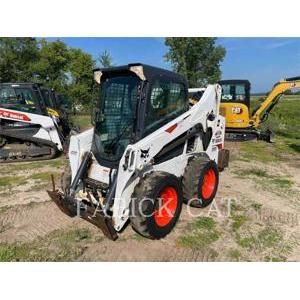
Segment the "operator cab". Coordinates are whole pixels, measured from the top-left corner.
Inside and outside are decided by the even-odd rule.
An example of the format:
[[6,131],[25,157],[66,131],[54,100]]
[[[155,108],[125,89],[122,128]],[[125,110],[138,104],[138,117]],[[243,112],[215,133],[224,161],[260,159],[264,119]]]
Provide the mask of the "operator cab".
[[33,83],[0,83],[0,107],[19,111],[37,114],[47,114],[45,108],[45,104],[38,85]]
[[158,129],[189,109],[188,105],[187,82],[182,76],[166,70],[138,63],[117,67],[98,69],[94,71],[95,80],[100,84],[100,98],[94,116],[94,123],[95,127],[93,147],[93,151],[96,158],[101,165],[109,167],[117,166],[120,159],[129,144],[134,143]]
[[241,103],[245,104],[249,109],[250,105],[250,88],[251,86],[249,81],[247,80],[222,80],[218,82],[221,85],[222,89],[222,93],[221,102],[228,103],[228,102]]
[[251,83],[247,80],[237,80],[233,79],[231,80],[222,80],[218,82],[222,88],[222,93],[220,110],[220,114],[226,118],[227,127],[248,127],[249,125],[250,96]]

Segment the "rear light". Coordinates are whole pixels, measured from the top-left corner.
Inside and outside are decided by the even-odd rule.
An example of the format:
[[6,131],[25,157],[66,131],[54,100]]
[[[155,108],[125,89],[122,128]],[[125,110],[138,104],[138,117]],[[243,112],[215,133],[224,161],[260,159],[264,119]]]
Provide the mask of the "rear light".
[[222,144],[218,144],[217,146],[219,150],[222,150],[223,148],[223,144],[221,143]]

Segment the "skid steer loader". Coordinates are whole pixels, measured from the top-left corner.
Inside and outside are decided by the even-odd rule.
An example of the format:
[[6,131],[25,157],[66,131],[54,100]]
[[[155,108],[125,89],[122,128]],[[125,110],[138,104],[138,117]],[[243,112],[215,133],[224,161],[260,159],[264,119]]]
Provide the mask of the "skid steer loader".
[[67,121],[61,115],[56,104],[47,102],[51,100],[44,97],[46,89],[42,89],[40,85],[32,83],[0,83],[0,163],[49,159],[53,158],[64,149],[64,145],[70,130],[67,128],[62,129],[63,127],[60,123],[66,124]]
[[225,119],[219,115],[219,109],[221,97],[221,87],[217,85],[209,85],[205,91],[200,102],[191,107],[189,105],[187,83],[184,78],[173,72],[142,64],[131,64],[123,66],[96,70],[94,74],[95,79],[100,85],[100,98],[94,114],[94,128],[70,137],[69,160],[62,178],[62,190],[56,190],[53,176],[53,191],[48,191],[49,195],[61,210],[71,217],[78,216],[102,229],[105,235],[114,241],[118,237],[118,233],[129,221],[135,231],[147,238],[160,239],[167,235],[174,227],[180,214],[183,201],[194,207],[202,208],[212,203],[218,188],[219,178],[219,171],[228,166],[229,151],[224,149]]

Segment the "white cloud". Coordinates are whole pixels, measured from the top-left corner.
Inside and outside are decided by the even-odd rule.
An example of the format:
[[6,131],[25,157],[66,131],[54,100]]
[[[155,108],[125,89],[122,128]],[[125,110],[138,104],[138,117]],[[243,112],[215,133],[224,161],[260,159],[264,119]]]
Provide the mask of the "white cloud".
[[286,41],[281,41],[275,42],[268,44],[263,47],[265,49],[270,49],[270,50],[284,47],[291,44],[295,42],[295,40],[284,40]]

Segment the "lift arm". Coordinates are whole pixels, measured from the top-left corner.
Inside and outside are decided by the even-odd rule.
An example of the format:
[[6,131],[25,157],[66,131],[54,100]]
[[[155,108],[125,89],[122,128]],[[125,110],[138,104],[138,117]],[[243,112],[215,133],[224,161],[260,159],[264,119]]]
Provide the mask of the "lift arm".
[[288,78],[280,81],[273,86],[273,88],[266,98],[261,104],[254,112],[250,119],[250,125],[254,127],[257,127],[263,122],[267,119],[269,113],[278,102],[286,91],[296,88],[300,88],[300,77],[295,77],[291,78]]

